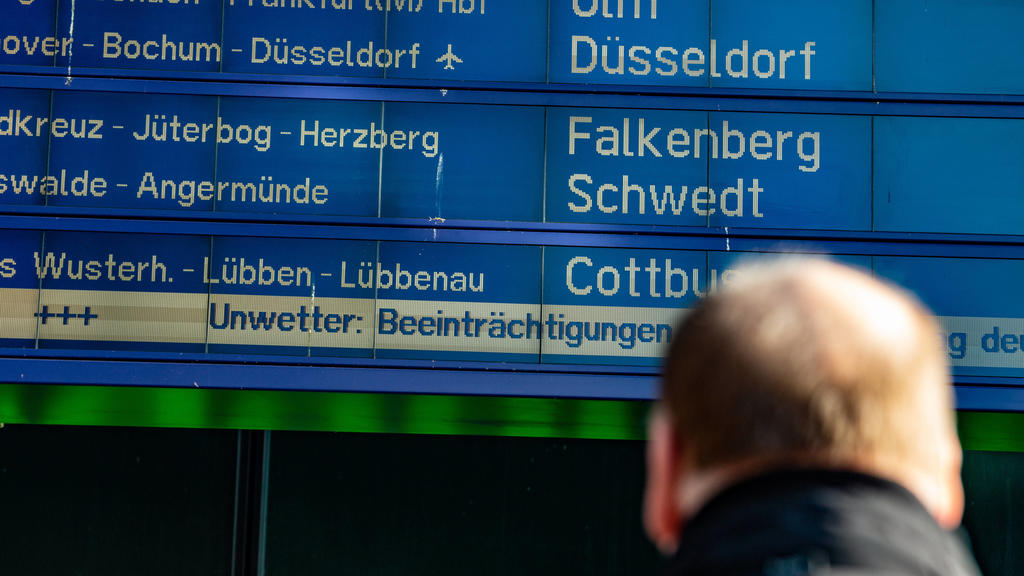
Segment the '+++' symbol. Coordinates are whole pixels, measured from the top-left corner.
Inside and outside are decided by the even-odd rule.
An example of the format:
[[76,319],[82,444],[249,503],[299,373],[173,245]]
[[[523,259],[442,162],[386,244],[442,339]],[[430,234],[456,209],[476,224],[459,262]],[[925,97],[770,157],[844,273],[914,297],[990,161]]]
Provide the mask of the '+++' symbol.
[[47,321],[52,318],[60,318],[63,325],[68,325],[70,320],[75,319],[83,319],[83,326],[88,326],[90,320],[98,318],[98,315],[91,312],[91,307],[88,306],[84,307],[84,311],[80,314],[72,313],[69,306],[63,306],[63,311],[59,313],[53,313],[49,311],[49,307],[44,305],[41,311],[34,314],[34,316],[41,319],[41,324],[47,324]]

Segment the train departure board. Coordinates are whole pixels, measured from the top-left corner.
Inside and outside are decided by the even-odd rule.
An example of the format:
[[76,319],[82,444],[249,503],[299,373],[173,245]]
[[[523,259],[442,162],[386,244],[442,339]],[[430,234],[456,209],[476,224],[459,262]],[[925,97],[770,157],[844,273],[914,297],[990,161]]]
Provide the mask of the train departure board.
[[[647,398],[675,324],[698,299],[735,280],[744,261],[793,252],[826,255],[907,287],[939,315],[958,386],[985,408],[1001,408],[1024,387],[1024,308],[1015,289],[1024,277],[1024,47],[1019,28],[1024,6],[995,0],[784,0],[121,0],[10,0],[0,10],[0,368],[0,380],[106,384]],[[289,368],[289,378],[254,376],[261,367]],[[88,372],[97,363],[132,371]]]

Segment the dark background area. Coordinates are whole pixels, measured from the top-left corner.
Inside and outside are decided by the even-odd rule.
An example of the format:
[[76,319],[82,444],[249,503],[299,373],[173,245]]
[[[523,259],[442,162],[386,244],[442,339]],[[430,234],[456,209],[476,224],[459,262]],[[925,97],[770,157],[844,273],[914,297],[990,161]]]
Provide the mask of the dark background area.
[[1024,574],[1024,453],[965,451],[962,477],[965,485],[966,507],[964,525],[970,537],[976,557],[983,573],[988,576],[1013,575]]
[[222,576],[230,575],[237,432],[229,431],[7,425],[0,432],[0,574],[11,576],[80,575],[199,575]]
[[[639,441],[535,438],[168,429],[9,425],[0,430],[0,574],[106,576],[138,574],[216,576],[256,574],[261,561],[269,575],[565,574],[656,574],[659,559],[642,534],[640,522],[644,446]],[[965,522],[984,573],[990,576],[1024,573],[1024,453],[966,452],[964,470],[968,504]]]
[[642,490],[642,450],[637,442],[582,440],[292,433],[272,435],[267,546],[268,574],[354,574],[377,575],[440,574],[596,574],[655,573],[656,553],[642,536],[639,496]]

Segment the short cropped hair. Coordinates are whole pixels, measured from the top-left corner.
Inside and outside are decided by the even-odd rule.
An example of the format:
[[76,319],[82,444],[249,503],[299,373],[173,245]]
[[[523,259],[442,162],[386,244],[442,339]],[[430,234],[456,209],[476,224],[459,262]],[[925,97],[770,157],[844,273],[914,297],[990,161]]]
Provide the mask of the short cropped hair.
[[923,394],[941,394],[940,407],[947,408],[952,426],[951,386],[937,322],[917,300],[900,289],[878,281],[867,274],[823,260],[794,258],[739,267],[735,282],[703,299],[676,327],[665,363],[661,394],[679,436],[690,448],[694,465],[706,467],[773,455],[809,454],[840,459],[862,454],[881,453],[893,458],[911,458],[922,440],[917,417]]

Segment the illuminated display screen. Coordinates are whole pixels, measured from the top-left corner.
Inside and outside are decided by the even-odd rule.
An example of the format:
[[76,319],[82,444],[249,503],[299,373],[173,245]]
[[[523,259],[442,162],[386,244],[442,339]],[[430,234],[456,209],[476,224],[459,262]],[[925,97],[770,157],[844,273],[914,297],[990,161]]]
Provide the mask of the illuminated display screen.
[[[0,64],[40,66],[417,79],[835,90],[961,93],[1024,93],[1024,64],[1019,57],[1024,42],[1017,28],[1024,11],[1018,3],[988,0],[971,3],[969,11],[958,0],[895,0],[875,3],[870,0],[794,0],[769,3],[740,0],[561,0],[549,2],[501,2],[494,0],[141,0],[18,0],[6,9],[0,28]],[[949,43],[952,36],[970,37],[971,43]]]
[[[957,376],[1024,377],[1024,314],[1011,289],[1022,274],[1024,151],[1024,61],[1018,27],[1024,8],[1008,2],[893,1],[573,0],[519,3],[475,0],[16,0],[0,20],[0,318],[3,354],[141,354],[140,358],[241,359],[248,357],[350,359],[371,367],[446,362],[472,377],[473,369],[562,366],[567,374],[620,366],[630,375],[654,375],[675,323],[701,296],[729,282],[739,261],[768,252],[825,252],[910,288],[939,314]],[[953,31],[975,40],[950,44]]]
[[442,218],[602,224],[1013,234],[1024,224],[1024,198],[1011,183],[1022,181],[1024,167],[1014,160],[1024,154],[1024,121],[1016,119],[879,117],[829,114],[788,114],[337,101],[0,89],[0,203],[98,208],[416,218]]
[[[736,279],[736,265],[759,255],[737,252],[296,239],[183,236],[68,232],[0,231],[0,287],[4,303],[2,320],[6,346],[57,349],[103,349],[405,359],[467,360],[569,364],[657,365],[679,317],[701,296]],[[945,328],[949,357],[959,375],[1019,375],[1024,368],[1024,310],[1010,286],[1024,281],[1024,266],[1017,260],[918,257],[842,256],[838,259],[913,289],[938,315]],[[979,288],[964,278],[1001,277],[1006,289]]]

